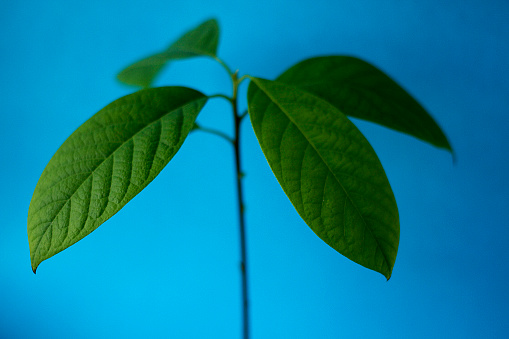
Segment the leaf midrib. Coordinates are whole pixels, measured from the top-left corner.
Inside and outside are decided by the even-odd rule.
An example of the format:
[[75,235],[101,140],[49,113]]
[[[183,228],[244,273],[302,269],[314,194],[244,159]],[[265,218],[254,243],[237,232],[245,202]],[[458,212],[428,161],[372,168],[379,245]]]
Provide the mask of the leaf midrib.
[[[48,230],[53,224],[55,220],[61,212],[66,205],[68,201],[72,199],[72,198],[76,193],[82,186],[104,162],[108,160],[117,150],[131,140],[142,131],[146,128],[159,121],[169,114],[178,110],[179,110],[193,102],[206,98],[205,96],[201,98],[192,100],[183,105],[164,114],[158,118],[147,124],[143,126],[130,137],[121,143],[105,158],[98,164],[94,168],[90,173],[74,191],[67,199],[60,199],[60,201],[65,201],[55,214],[51,221],[44,223],[48,223],[42,233],[39,237],[39,241],[35,247],[34,253],[34,257],[38,250],[42,239]],[[40,208],[37,212],[38,212],[42,209]],[[44,224],[42,223],[37,225]]]
[[[259,86],[255,79],[255,82],[260,89],[276,104],[281,111],[285,113],[286,117],[293,123],[319,156],[322,161],[326,166],[328,170],[333,176],[340,186],[348,199],[354,207],[356,211],[360,217],[365,226],[370,232],[375,240],[379,249],[383,256],[386,263],[387,267],[391,267],[390,263],[379,242],[373,231],[360,212],[358,208],[339,179],[336,176],[315,146],[306,136],[302,131],[298,124],[296,124],[292,118],[288,114],[277,100],[260,86]],[[304,92],[320,100],[324,100],[310,93]],[[286,83],[282,85],[287,86]]]

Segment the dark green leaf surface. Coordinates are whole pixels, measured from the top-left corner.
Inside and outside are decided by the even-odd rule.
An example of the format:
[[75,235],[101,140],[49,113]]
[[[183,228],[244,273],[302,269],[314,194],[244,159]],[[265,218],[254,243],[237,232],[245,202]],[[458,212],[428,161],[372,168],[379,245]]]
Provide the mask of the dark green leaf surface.
[[308,59],[301,62],[290,68],[277,78],[277,81],[286,83],[300,88],[324,99],[336,107],[346,115],[374,122],[401,132],[406,133],[436,146],[453,151],[446,137],[438,125],[420,104],[415,100],[400,86],[377,68],[357,58],[345,56],[328,56]]
[[168,61],[188,58],[200,56],[206,56],[215,57],[217,49],[219,37],[219,28],[216,20],[212,19],[203,23],[185,34],[175,42],[165,51],[145,58],[129,66],[119,73],[117,77],[120,81],[130,85],[145,87],[149,87],[156,76]]
[[313,95],[282,83],[252,77],[248,92],[248,103],[249,113],[254,130],[268,163],[284,191],[302,218],[317,235],[333,248],[350,259],[389,278],[395,262],[399,240],[399,219],[396,203],[388,180],[378,158],[369,143],[349,119],[329,103]]
[[208,99],[201,93],[191,89],[180,87],[163,87],[139,91],[116,100],[98,112],[82,125],[65,141],[52,158],[41,175],[30,204],[28,216],[28,235],[33,272],[41,262],[73,244],[89,234],[118,211],[153,180],[178,151],[193,126],[198,114]]

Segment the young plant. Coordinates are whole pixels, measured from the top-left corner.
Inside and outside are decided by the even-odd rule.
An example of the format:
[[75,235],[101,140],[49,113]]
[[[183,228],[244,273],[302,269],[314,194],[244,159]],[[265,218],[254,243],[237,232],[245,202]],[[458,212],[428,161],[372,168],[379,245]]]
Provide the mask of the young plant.
[[[277,180],[302,219],[327,244],[354,262],[381,273],[389,280],[396,258],[399,240],[399,221],[397,205],[383,168],[373,148],[347,116],[364,119],[413,136],[440,148],[453,152],[445,135],[427,112],[402,88],[377,68],[357,58],[346,56],[326,56],[307,59],[291,67],[273,81],[234,72],[216,55],[220,29],[212,18],[182,36],[165,50],[141,60],[123,70],[117,77],[121,82],[145,88],[114,101],[98,112],[82,125],[61,145],[44,170],[35,189],[28,212],[28,235],[32,268],[35,273],[40,263],[82,239],[115,214],[154,179],[179,150],[189,133],[194,130],[214,133],[228,140],[234,147],[235,155],[241,249],[244,337],[248,336],[247,271],[245,242],[240,141],[240,124],[248,114],[262,150]],[[209,57],[220,63],[231,77],[233,92],[231,96],[220,94],[208,96],[194,89],[183,87],[167,87],[149,88],[162,68],[171,61],[199,56]],[[233,139],[221,132],[200,127],[195,121],[209,99],[224,99],[231,103],[235,127]],[[238,85],[245,80],[250,82],[247,96],[248,112],[239,112],[237,102]]]

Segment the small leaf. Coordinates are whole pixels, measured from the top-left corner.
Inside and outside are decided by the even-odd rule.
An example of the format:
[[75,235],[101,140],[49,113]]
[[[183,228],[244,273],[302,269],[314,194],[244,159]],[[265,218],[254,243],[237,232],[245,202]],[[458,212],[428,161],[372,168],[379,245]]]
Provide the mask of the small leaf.
[[251,77],[248,93],[249,114],[257,138],[268,162],[279,183],[299,214],[312,230],[331,247],[355,262],[390,277],[396,257],[399,240],[399,220],[397,207],[390,185],[380,162],[369,143],[351,121],[331,104],[315,96],[283,83]]
[[117,212],[153,180],[178,151],[192,127],[198,114],[208,99],[199,92],[188,88],[178,87],[164,87],[139,91],[116,100],[98,112],[76,130],[59,148],[44,170],[35,189],[28,212],[28,235],[33,273],[41,262],[75,243],[89,234]]
[[308,59],[301,62],[292,67],[279,76],[276,80],[298,87],[327,101],[349,116],[370,121],[413,136],[438,147],[453,151],[445,135],[438,125],[422,106],[401,87],[380,70],[366,62],[354,57],[342,56],[328,56]]
[[149,87],[157,75],[169,60],[175,60],[201,56],[209,56],[214,58],[216,55],[219,37],[219,28],[216,19],[210,19],[185,34],[164,51],[145,58],[129,66],[118,74],[118,80],[127,84],[142,87]]

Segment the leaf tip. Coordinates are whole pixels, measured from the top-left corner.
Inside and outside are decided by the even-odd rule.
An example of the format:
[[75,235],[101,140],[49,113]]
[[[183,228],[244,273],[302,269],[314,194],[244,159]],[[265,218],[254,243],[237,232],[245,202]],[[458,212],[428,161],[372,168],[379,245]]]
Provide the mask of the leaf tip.
[[452,159],[453,165],[457,165],[457,161],[458,161],[456,153],[451,149],[450,152],[452,156]]

